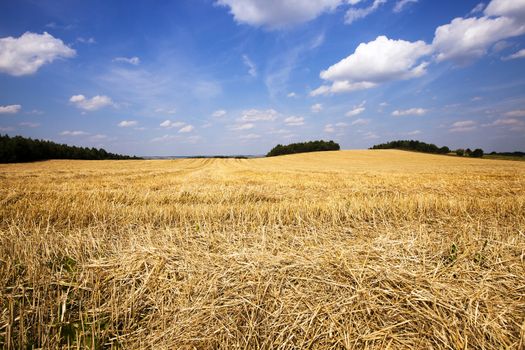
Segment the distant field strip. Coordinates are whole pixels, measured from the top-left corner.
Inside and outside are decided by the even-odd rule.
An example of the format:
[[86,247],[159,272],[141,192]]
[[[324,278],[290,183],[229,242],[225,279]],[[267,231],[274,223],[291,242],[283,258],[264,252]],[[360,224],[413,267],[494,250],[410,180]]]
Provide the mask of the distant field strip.
[[466,349],[521,349],[525,347],[525,162],[462,158],[391,150],[326,152],[253,159],[193,159],[130,161],[56,161],[0,165],[0,348],[72,348],[179,349],[254,348],[273,349],[321,348]]

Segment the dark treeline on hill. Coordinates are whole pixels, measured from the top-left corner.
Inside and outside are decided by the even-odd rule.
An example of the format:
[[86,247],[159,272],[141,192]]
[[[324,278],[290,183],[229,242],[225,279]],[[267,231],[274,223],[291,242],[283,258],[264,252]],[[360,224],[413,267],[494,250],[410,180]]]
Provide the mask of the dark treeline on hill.
[[415,151],[428,153],[441,154],[446,154],[451,152],[448,146],[439,147],[434,144],[430,144],[423,142],[415,140],[397,140],[381,144],[375,145],[370,149],[395,149]]
[[340,150],[340,145],[332,141],[327,141],[319,140],[317,141],[313,141],[298,143],[294,143],[287,145],[283,145],[279,144],[272,149],[266,156],[269,157],[281,155],[300,153],[310,152],[327,151],[331,151]]
[[52,159],[71,159],[94,160],[117,159],[142,159],[140,158],[110,153],[103,149],[90,148],[86,147],[69,146],[65,144],[58,144],[54,142],[36,139],[27,138],[20,136],[9,137],[8,134],[4,136],[0,134],[0,163],[4,163],[27,162]]

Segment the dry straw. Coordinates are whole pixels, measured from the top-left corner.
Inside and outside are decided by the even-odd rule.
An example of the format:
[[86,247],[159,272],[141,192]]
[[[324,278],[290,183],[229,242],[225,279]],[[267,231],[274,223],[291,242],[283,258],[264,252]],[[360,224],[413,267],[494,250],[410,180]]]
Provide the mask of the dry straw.
[[103,348],[148,349],[298,349],[385,349],[523,349],[525,345],[525,162],[465,159],[392,151],[343,151],[247,160],[104,161],[56,161],[0,166],[0,347],[7,349],[32,348],[55,349]]

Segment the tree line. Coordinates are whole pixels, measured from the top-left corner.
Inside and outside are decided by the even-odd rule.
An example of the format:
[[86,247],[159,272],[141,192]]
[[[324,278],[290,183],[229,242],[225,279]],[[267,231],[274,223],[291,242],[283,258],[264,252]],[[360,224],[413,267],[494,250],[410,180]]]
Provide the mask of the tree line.
[[331,140],[329,141],[320,140],[316,141],[311,141],[307,142],[295,143],[284,145],[279,144],[272,149],[266,156],[269,157],[281,155],[300,153],[310,152],[327,151],[333,151],[340,150],[340,145]]
[[94,160],[119,159],[142,159],[135,156],[122,155],[108,152],[101,148],[95,148],[71,146],[64,144],[59,144],[51,141],[27,138],[20,136],[11,137],[7,135],[0,135],[0,163],[4,163],[27,162],[52,159],[71,159]]
[[[416,140],[397,140],[381,144],[375,145],[369,149],[396,149],[414,151],[427,153],[440,154],[448,154],[452,152],[448,146],[438,147],[437,145]],[[468,147],[467,150],[459,149],[455,151],[456,155],[461,156],[478,157],[483,157],[484,151],[479,148],[472,151]]]

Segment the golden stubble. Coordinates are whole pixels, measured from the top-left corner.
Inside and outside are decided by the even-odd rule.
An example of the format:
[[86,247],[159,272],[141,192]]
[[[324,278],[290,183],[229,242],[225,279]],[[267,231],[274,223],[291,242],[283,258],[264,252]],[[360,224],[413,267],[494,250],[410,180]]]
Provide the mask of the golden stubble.
[[200,159],[135,161],[51,161],[26,164],[0,165],[0,346],[11,350],[23,347],[46,348],[207,349],[218,348],[396,348],[400,349],[451,348],[519,349],[525,346],[525,163],[428,155],[398,151],[340,151],[257,159]]

